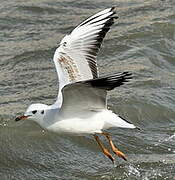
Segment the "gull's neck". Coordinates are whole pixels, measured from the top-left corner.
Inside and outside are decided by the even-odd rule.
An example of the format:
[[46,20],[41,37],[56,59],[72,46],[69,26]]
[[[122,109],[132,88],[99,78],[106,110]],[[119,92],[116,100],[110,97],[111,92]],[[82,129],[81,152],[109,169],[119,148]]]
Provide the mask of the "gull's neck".
[[43,118],[42,119],[38,119],[37,122],[42,128],[46,129],[51,125],[57,121],[58,121],[59,116],[58,116],[60,109],[61,108],[59,108],[54,104],[49,106],[48,107],[45,111],[45,114]]
[[62,93],[60,88],[59,91],[56,102],[50,106],[48,107],[51,109],[60,109],[62,105],[63,99]]

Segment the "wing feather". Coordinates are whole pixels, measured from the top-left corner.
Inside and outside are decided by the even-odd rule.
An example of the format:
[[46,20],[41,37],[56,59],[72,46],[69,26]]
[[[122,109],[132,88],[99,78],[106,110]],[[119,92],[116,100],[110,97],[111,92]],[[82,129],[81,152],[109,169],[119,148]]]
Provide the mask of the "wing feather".
[[106,99],[107,91],[110,90],[114,89],[114,88],[122,85],[130,79],[131,79],[131,73],[125,72],[121,73],[117,73],[110,75],[94,79],[83,81],[78,82],[66,85],[62,90],[63,96],[63,103],[61,109],[62,114],[66,115],[66,114],[70,115],[72,113],[77,113],[79,112],[93,110],[93,111],[97,110],[101,110],[106,108]]
[[62,102],[62,98],[61,89],[67,84],[90,79],[97,78],[98,76],[98,72],[96,58],[101,46],[103,40],[106,34],[114,22],[114,16],[115,12],[114,8],[109,8],[102,11],[92,16],[81,23],[68,35],[65,36],[62,40],[59,47],[56,50],[53,58],[56,68],[58,76],[59,82],[59,91],[57,100],[55,104],[61,107]]
[[[115,14],[114,8],[109,8],[105,10],[98,13],[79,24],[70,34],[65,36],[62,40],[54,55],[54,60],[59,78],[59,83],[64,79],[61,85],[61,89],[65,85],[69,83],[90,79],[98,77],[98,72],[97,68],[96,57],[98,53],[102,43],[103,39],[110,28],[110,26],[114,23],[114,19],[113,15]],[[76,68],[75,72],[74,69],[72,73],[78,73],[73,76],[76,78],[72,78],[67,74],[69,74],[68,69],[73,69]],[[68,58],[68,62],[64,59]]]

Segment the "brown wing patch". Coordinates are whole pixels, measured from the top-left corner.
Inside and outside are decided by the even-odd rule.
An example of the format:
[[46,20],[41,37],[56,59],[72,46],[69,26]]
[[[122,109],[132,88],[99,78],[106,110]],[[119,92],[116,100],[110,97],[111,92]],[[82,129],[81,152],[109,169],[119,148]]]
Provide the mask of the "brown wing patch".
[[69,80],[72,82],[74,82],[82,78],[81,77],[81,76],[77,66],[73,60],[68,56],[64,57],[65,56],[61,56],[58,60],[62,67],[67,73],[69,77]]

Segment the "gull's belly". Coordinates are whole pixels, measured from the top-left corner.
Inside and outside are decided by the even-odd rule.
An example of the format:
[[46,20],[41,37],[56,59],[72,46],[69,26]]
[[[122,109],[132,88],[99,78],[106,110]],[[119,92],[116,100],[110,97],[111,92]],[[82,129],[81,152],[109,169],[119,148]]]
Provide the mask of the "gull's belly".
[[103,129],[104,123],[104,121],[103,120],[94,118],[89,120],[90,119],[86,119],[72,118],[73,119],[68,119],[59,121],[52,125],[47,128],[49,130],[54,132],[64,134],[62,133],[76,134],[74,135],[88,134],[101,133],[101,129]]

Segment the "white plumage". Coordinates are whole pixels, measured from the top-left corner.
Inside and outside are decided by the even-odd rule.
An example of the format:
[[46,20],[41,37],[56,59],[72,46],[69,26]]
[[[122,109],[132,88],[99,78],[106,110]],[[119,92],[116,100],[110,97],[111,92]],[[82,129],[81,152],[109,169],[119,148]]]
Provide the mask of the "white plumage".
[[[42,104],[31,104],[24,115],[40,124],[44,128],[55,132],[68,133],[69,131],[74,134],[94,133],[101,132],[103,130],[114,126],[126,128],[136,128],[133,124],[127,122],[116,115],[107,109],[107,104],[106,100],[107,90],[111,90],[116,87],[121,85],[130,78],[130,74],[126,72],[122,73],[116,73],[112,75],[98,78],[98,71],[96,61],[96,57],[99,51],[103,39],[113,23],[114,23],[114,19],[113,15],[115,14],[114,8],[110,8],[96,14],[79,24],[70,34],[65,36],[62,40],[59,47],[56,49],[53,60],[55,64],[58,75],[59,83],[59,87],[58,100],[54,104],[50,106]],[[42,115],[41,111],[45,111]]]
[[100,12],[84,21],[77,26],[70,34],[65,36],[62,40],[59,47],[56,50],[53,58],[56,68],[58,76],[59,82],[59,90],[58,99],[56,103],[61,108],[62,100],[62,96],[61,89],[67,84],[79,81],[86,80],[98,77],[98,72],[96,60],[96,57],[99,51],[103,39],[110,27],[114,22],[114,17],[112,17],[115,13],[114,8],[110,8]]
[[[114,23],[114,15],[115,13],[114,8],[109,8],[92,16],[78,25],[70,34],[65,36],[62,40],[59,47],[56,50],[53,58],[58,76],[59,82],[59,90],[57,100],[54,104],[50,106],[42,104],[34,104],[30,105],[23,117],[16,117],[16,121],[23,119],[28,119],[36,122],[43,128],[58,133],[69,133],[77,135],[103,133],[103,130],[113,127],[132,128],[136,128],[133,124],[126,121],[107,109],[107,104],[106,99],[107,91],[119,86],[131,78],[131,74],[127,72],[122,73],[118,73],[98,78],[98,72],[96,58],[102,43],[103,39],[113,23]],[[100,144],[97,136],[95,136],[96,140]]]

